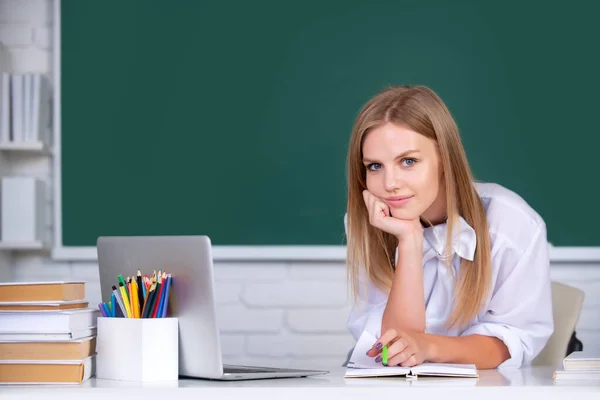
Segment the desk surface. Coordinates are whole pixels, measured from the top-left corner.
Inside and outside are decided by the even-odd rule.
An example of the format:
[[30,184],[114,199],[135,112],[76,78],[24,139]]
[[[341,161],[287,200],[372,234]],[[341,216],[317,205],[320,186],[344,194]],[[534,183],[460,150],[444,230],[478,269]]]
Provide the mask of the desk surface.
[[369,400],[375,398],[384,399],[401,395],[418,396],[418,399],[474,399],[481,400],[529,398],[534,395],[540,395],[545,399],[577,400],[582,399],[600,399],[600,380],[555,382],[552,377],[553,368],[543,367],[497,370],[481,370],[479,378],[344,378],[344,368],[330,369],[330,374],[304,378],[292,378],[229,382],[188,379],[163,383],[143,383],[116,381],[92,378],[80,385],[64,386],[0,386],[0,399],[63,399],[67,398],[102,399],[154,399],[169,400],[173,398],[214,399],[275,399],[279,400],[298,399],[336,398]]

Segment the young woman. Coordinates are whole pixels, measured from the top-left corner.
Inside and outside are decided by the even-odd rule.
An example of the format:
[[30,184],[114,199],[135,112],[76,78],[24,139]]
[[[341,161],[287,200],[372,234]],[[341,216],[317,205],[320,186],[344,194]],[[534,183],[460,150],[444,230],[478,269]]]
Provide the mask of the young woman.
[[[479,369],[527,365],[538,355],[553,332],[548,245],[544,221],[519,195],[497,184],[474,182],[455,122],[441,99],[429,87],[390,87],[372,98],[358,114],[350,141],[348,159],[348,208],[345,220],[349,279],[353,289],[355,303],[348,319],[348,328],[357,340],[365,330],[377,339],[368,355],[381,362],[381,347],[388,345],[388,365],[412,366],[423,362],[462,363],[475,364]],[[506,154],[506,162],[519,162]]]

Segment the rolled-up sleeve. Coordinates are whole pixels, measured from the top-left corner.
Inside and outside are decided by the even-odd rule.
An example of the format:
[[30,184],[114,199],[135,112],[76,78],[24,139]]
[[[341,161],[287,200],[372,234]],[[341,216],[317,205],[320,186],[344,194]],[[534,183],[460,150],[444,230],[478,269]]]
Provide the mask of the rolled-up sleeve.
[[510,358],[501,364],[498,368],[526,366],[542,351],[554,329],[552,309],[549,252],[545,225],[541,224],[533,235],[525,251],[519,257],[508,254],[497,254],[493,260],[494,268],[498,268],[498,274],[492,289],[492,295],[485,312],[481,313],[476,323],[463,332],[461,336],[476,334],[496,337],[503,341],[510,353]]
[[381,335],[381,327],[383,314],[387,303],[387,297],[378,288],[373,285],[366,283],[364,278],[361,277],[360,279],[358,296],[351,309],[348,320],[348,328],[350,332],[357,341],[362,333],[366,331],[378,339]]

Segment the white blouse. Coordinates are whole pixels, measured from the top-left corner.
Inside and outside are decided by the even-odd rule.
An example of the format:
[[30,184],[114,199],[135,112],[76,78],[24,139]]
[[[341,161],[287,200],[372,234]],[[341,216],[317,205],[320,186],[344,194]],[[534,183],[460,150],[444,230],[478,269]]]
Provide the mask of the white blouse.
[[[461,336],[475,334],[493,336],[502,340],[510,352],[510,358],[498,367],[519,367],[527,365],[540,353],[553,331],[554,326],[552,310],[549,253],[545,224],[542,218],[517,194],[497,184],[476,182],[475,187],[482,200],[487,216],[491,243],[492,283],[490,295],[481,311],[465,329],[453,328],[448,330],[444,325],[452,310],[451,303],[455,282],[446,265],[440,258],[443,253],[447,224],[424,228],[423,265],[424,298],[426,309],[426,333],[450,336]],[[365,329],[378,339],[381,335],[382,316],[387,302],[387,295],[369,281],[365,298],[365,275],[360,278],[358,305],[352,307],[348,320],[348,329],[357,341]],[[455,229],[453,249],[453,259],[454,275],[458,276],[461,258],[473,260],[476,244],[476,235],[472,227],[461,217],[460,226]]]

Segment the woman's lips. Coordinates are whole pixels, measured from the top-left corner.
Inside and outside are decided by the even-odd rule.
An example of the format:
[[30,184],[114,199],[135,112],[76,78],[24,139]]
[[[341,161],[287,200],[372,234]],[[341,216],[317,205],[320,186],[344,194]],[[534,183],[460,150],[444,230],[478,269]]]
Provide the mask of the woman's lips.
[[407,203],[415,196],[412,195],[408,196],[398,196],[390,197],[385,199],[386,203],[391,207],[401,207],[407,204]]

